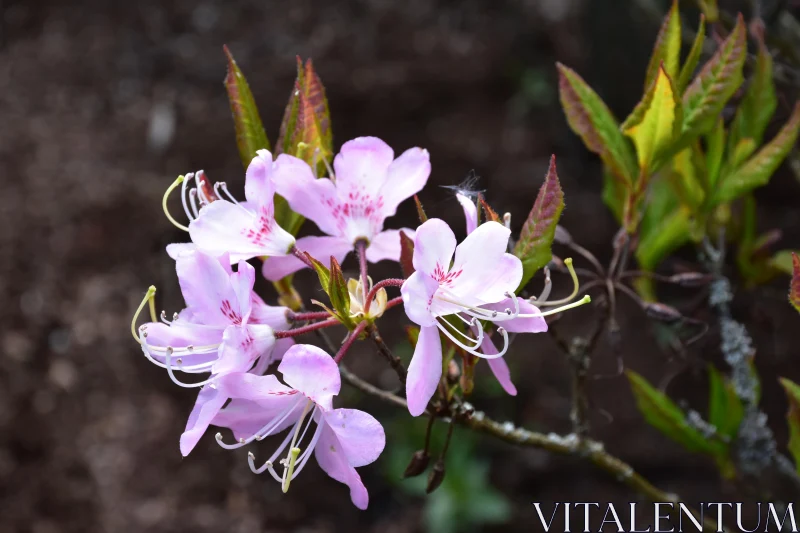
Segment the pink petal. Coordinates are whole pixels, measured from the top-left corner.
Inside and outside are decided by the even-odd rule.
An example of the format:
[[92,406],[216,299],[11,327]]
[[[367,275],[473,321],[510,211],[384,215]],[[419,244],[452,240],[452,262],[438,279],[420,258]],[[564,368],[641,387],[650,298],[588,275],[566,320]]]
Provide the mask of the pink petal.
[[399,230],[385,230],[373,237],[366,251],[368,261],[375,263],[387,259],[394,261],[399,261],[401,249],[400,242],[400,233],[401,231],[413,240],[415,236],[415,231],[407,228],[403,228]]
[[[517,318],[496,323],[510,332],[515,333],[537,333],[546,332],[548,327],[544,317],[538,317],[521,318]],[[482,307],[486,309],[495,310],[504,313],[506,309],[514,310],[514,303],[507,298],[497,303],[483,305]],[[520,314],[539,314],[540,310],[532,304],[526,299],[517,296],[519,306]]]
[[442,374],[442,350],[437,326],[426,326],[421,328],[419,336],[411,362],[409,366],[406,385],[406,395],[410,414],[417,417],[424,412],[438,385]]
[[435,324],[435,316],[431,310],[431,302],[434,294],[439,286],[438,282],[426,274],[416,270],[401,286],[401,295],[403,299],[405,311],[410,320],[421,326],[431,326]]
[[340,198],[346,198],[352,193],[365,194],[375,199],[388,176],[388,170],[394,159],[394,151],[383,141],[375,137],[360,137],[344,143],[334,160],[334,168],[336,180],[336,186]]
[[242,322],[247,322],[251,313],[253,288],[255,281],[255,268],[245,261],[238,261],[237,272],[230,274],[230,281],[233,289],[237,297],[239,308],[242,318]]
[[325,422],[330,429],[335,433],[340,445],[340,449],[345,455],[349,464],[354,467],[360,467],[372,463],[379,457],[385,446],[385,432],[380,423],[368,413],[353,409],[335,409],[324,414]]
[[203,253],[196,253],[179,256],[176,262],[176,269],[182,293],[189,309],[196,320],[200,323],[210,325],[226,326],[242,320],[242,312],[239,305],[239,298],[231,283],[231,276],[216,257]]
[[476,204],[468,197],[457,192],[456,197],[461,205],[466,219],[466,230],[467,236],[477,228],[477,222],[478,216]]
[[[162,347],[171,347],[175,348],[193,346],[211,346],[219,344],[222,340],[223,334],[223,328],[208,327],[190,323],[183,319],[173,320],[171,326],[160,322],[148,323],[146,329],[147,335],[144,339],[146,343],[142,348],[154,359],[164,364],[167,362],[163,351],[148,349],[147,345]],[[213,350],[205,354],[195,354],[191,356],[191,364],[201,364],[216,360],[218,356],[218,350]],[[173,357],[172,364],[176,364]]]
[[338,204],[336,188],[329,179],[316,179],[311,168],[303,160],[282,153],[275,161],[273,169],[273,180],[277,193],[285,198],[294,211],[313,221],[323,232],[332,235],[339,235],[340,231],[332,209]]
[[167,245],[166,250],[169,257],[173,259],[177,259],[181,255],[193,252],[197,250],[197,246],[193,243],[175,243]]
[[268,151],[264,149],[257,151],[257,155],[251,161],[246,171],[245,190],[245,196],[247,201],[259,207],[268,207],[268,210],[272,211],[273,201],[275,190],[271,177],[273,165],[273,161],[272,154]]
[[290,338],[284,338],[280,339],[276,339],[274,346],[270,352],[260,357],[253,368],[249,372],[259,376],[264,375],[271,364],[277,361],[280,361],[284,355],[295,343],[294,339]]
[[180,438],[180,450],[183,456],[187,456],[192,450],[205,432],[212,420],[227,400],[227,397],[216,389],[206,386],[201,389],[194,407],[189,417],[185,430]]
[[230,326],[224,331],[222,344],[219,350],[219,358],[212,368],[212,374],[222,374],[234,372],[247,372],[259,357],[267,357],[275,342],[273,330],[269,326],[263,325],[250,325],[245,327]]
[[274,426],[270,434],[277,434],[294,424],[302,412],[302,407],[306,400],[300,394],[287,396],[275,395],[264,401],[257,401],[242,399],[234,399],[226,406],[218,412],[210,424],[231,429],[236,440],[249,438],[267,426],[279,421],[288,411],[288,416],[281,422]]
[[332,478],[347,485],[350,489],[351,500],[356,507],[363,510],[367,508],[369,499],[367,491],[354,467],[349,463],[335,432],[326,425],[322,425],[320,438],[315,448],[315,456],[320,467]]
[[[352,242],[339,237],[323,236],[309,236],[298,239],[296,245],[298,249],[308,253],[325,265],[328,266],[332,255],[341,263],[346,255],[353,249]],[[262,269],[263,274],[269,281],[276,281],[303,268],[306,268],[305,264],[295,256],[290,255],[283,257],[272,257],[265,260]]]
[[[511,380],[509,367],[502,356],[497,358],[491,358],[486,360],[493,374],[502,387],[509,395],[516,396],[517,390]],[[488,336],[484,336],[481,346],[481,352],[488,355],[496,355],[498,352],[492,341]]]
[[384,212],[386,217],[394,215],[397,207],[401,202],[420,191],[425,185],[429,177],[431,169],[430,156],[427,150],[419,148],[412,148],[407,150],[391,163],[388,169],[386,181],[380,189],[380,194],[383,198],[384,204]]
[[259,376],[249,373],[231,373],[223,376],[215,382],[217,389],[224,393],[227,397],[257,401],[272,401],[277,397],[300,396],[297,392],[283,384],[273,375]]
[[272,306],[268,305],[255,293],[251,291],[251,314],[248,322],[251,324],[266,324],[276,331],[289,329],[291,324],[288,320],[288,316],[289,308],[282,306]]
[[292,347],[288,350],[278,368],[283,375],[284,380],[288,385],[302,393],[326,411],[332,409],[332,398],[339,393],[341,385],[341,379],[338,367],[331,356],[323,350],[315,346],[300,344]]
[[417,228],[415,239],[415,248],[413,258],[413,265],[415,269],[429,275],[433,274],[438,268],[445,273],[449,270],[451,258],[456,247],[456,238],[450,227],[442,220],[433,218],[428,220]]

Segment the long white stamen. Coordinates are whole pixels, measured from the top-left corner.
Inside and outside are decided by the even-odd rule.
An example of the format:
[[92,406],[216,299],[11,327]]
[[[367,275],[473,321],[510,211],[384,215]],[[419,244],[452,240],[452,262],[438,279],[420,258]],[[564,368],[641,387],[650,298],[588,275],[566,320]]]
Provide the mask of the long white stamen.
[[570,295],[565,298],[548,302],[544,301],[536,303],[540,306],[558,306],[572,301],[577,295],[579,291],[579,281],[573,266],[572,258],[566,258],[564,262],[571,276],[573,283],[573,290]]
[[194,175],[193,173],[188,173],[185,177],[182,184],[181,191],[181,199],[185,214],[190,221],[192,221],[193,217],[188,205],[187,200],[188,192],[187,188]]
[[[237,449],[254,441],[259,441],[271,435],[296,409],[302,402],[298,401],[293,403],[280,414],[274,418],[248,438],[233,444],[228,444],[223,441],[222,433],[217,433],[215,437],[219,445],[225,449],[230,450]],[[287,442],[283,442],[276,453],[276,457],[284,448]]]
[[287,463],[284,467],[283,479],[282,484],[282,489],[285,494],[288,491],[296,461],[301,450],[297,446],[301,425],[310,408],[314,405],[313,401],[309,400],[306,405],[302,414],[294,429],[294,436],[291,443],[289,453],[286,459]]
[[275,480],[281,483],[281,479],[277,474],[272,467],[274,462],[283,451],[292,437],[292,433],[289,431],[281,444],[267,461],[259,468],[255,468],[255,455],[251,452],[248,453],[248,462],[252,472],[256,474],[260,474],[269,469]]
[[322,423],[318,423],[311,441],[299,459],[298,464],[292,476],[292,480],[298,476],[311,456],[317,444],[322,432]]
[[195,176],[195,180],[198,192],[198,198],[200,201],[201,205],[205,205],[210,204],[212,200],[208,198],[205,191],[206,183],[206,177],[203,170],[201,170],[196,172]]
[[[186,383],[179,380],[174,373],[171,361],[173,354],[173,348],[168,347],[165,354],[166,362],[166,368],[169,376],[174,383],[179,386],[185,388],[192,388],[201,387],[207,384],[213,383],[219,379],[222,375],[214,375],[207,379],[196,383]],[[180,367],[177,369],[181,370]]]
[[238,205],[239,201],[230,193],[225,182],[219,182],[214,185],[214,189],[218,196],[220,196],[219,192],[220,188],[225,194],[231,202]]
[[176,188],[184,182],[185,178],[182,174],[169,186],[164,195],[162,199],[162,208],[169,221],[178,228],[188,232],[188,227],[180,223],[170,214],[167,203],[170,195]]
[[535,304],[541,305],[545,303],[549,297],[552,289],[552,283],[550,271],[549,267],[545,266],[544,269],[544,273],[545,277],[543,290],[542,291],[538,298],[531,298],[530,301]]
[[169,325],[173,322],[169,320],[166,317],[166,312],[163,310],[162,309],[160,316],[161,321],[166,324]]
[[329,175],[329,179],[333,182],[335,183],[336,182],[336,178],[333,169],[327,159],[327,158],[323,157],[322,159]]
[[[451,328],[451,330],[459,335],[463,338],[470,342],[476,342],[476,340],[461,331],[452,324],[444,317],[438,317],[441,321]],[[471,326],[475,325],[475,320],[467,322],[467,324]],[[479,346],[480,343],[476,343],[476,346]]]
[[189,190],[190,205],[192,212],[193,218],[195,219],[199,216],[199,212],[197,202],[198,191],[196,187],[194,187]]
[[154,298],[156,291],[156,287],[151,285],[148,289],[143,299],[135,312],[131,322],[131,332],[134,338],[138,343],[142,344],[143,342],[136,331],[136,323],[140,314],[146,303],[150,302],[151,311],[151,315],[154,314]]

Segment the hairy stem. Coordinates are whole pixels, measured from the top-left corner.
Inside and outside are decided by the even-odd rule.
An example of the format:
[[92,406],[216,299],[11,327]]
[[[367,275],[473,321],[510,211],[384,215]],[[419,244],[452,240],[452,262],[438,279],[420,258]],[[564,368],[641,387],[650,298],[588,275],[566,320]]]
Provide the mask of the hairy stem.
[[369,310],[372,301],[375,297],[378,291],[383,288],[393,286],[402,286],[405,280],[397,278],[389,278],[381,281],[375,284],[367,294],[365,299],[364,308],[364,313],[367,314]]
[[275,338],[283,338],[294,337],[302,334],[329,327],[338,325],[340,324],[339,319],[333,318],[331,319],[288,330],[275,332]]
[[364,330],[368,324],[365,320],[358,324],[354,330],[350,332],[335,356],[334,361],[339,364],[349,350]]

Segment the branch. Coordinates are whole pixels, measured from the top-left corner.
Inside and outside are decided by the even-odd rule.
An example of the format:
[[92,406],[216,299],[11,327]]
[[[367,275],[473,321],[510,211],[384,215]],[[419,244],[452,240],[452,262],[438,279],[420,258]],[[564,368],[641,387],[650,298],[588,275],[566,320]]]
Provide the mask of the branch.
[[380,354],[384,356],[389,363],[393,370],[397,373],[398,377],[404,385],[406,381],[407,373],[399,357],[395,356],[391,350],[380,335],[379,331],[376,325],[373,324],[367,328],[368,335],[376,345]]

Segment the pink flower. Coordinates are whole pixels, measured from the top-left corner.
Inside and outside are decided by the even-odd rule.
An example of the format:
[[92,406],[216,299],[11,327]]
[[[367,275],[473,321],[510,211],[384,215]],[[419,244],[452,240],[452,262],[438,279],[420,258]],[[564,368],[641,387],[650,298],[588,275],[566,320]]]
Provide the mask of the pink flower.
[[[313,453],[320,467],[334,479],[349,486],[352,501],[360,510],[368,506],[368,493],[355,469],[374,462],[385,447],[385,433],[379,422],[369,414],[358,410],[332,408],[332,398],[339,393],[341,382],[338,366],[328,354],[319,348],[308,345],[295,345],[287,351],[278,369],[287,385],[282,384],[274,375],[230,374],[217,383],[216,395],[233,398],[230,404],[217,412],[212,421],[214,425],[231,428],[238,442],[234,444],[223,443],[221,434],[217,434],[217,441],[226,449],[238,448],[291,428],[282,442],[264,465],[256,468],[254,455],[250,452],[248,459],[251,469],[256,473],[268,472],[287,491],[290,483],[303,469]],[[275,469],[275,462],[284,457],[279,463],[283,466],[281,475]],[[316,430],[309,432],[312,421],[316,423]]]
[[[401,291],[407,316],[421,328],[414,354],[408,370],[406,390],[410,413],[416,417],[424,411],[440,380],[442,369],[442,355],[439,331],[467,352],[490,360],[502,357],[508,349],[508,332],[544,332],[547,326],[539,311],[524,300],[513,296],[522,276],[522,266],[519,259],[506,252],[510,230],[496,222],[487,222],[474,229],[458,247],[454,234],[446,223],[438,219],[430,219],[417,229],[413,259],[415,271],[402,286]],[[507,326],[496,328],[504,341],[504,349],[491,353],[494,346],[484,343],[485,337],[480,321],[501,322]],[[448,316],[462,321],[474,331],[476,338],[469,337],[449,321]],[[501,383],[508,380],[500,367]]]
[[[274,330],[288,329],[287,308],[267,306],[252,290],[255,278],[254,267],[240,260],[237,272],[232,272],[227,255],[217,258],[195,250],[181,253],[175,263],[180,285],[187,307],[168,322],[162,313],[162,322],[146,323],[139,328],[143,352],[150,361],[166,370],[173,382],[183,387],[202,387],[185,432],[181,439],[181,451],[185,456],[189,453],[205,430],[209,422],[202,415],[204,409],[213,409],[213,405],[205,406],[211,394],[208,386],[229,373],[253,371],[260,374],[291,345],[291,339],[282,339],[276,342]],[[176,371],[188,374],[212,374],[207,378],[197,382],[187,383],[176,377]]]
[[[429,154],[425,149],[411,148],[395,160],[393,150],[381,140],[373,137],[361,137],[345,143],[333,163],[335,174],[331,179],[316,179],[308,164],[292,156],[281,155],[277,158],[273,175],[276,191],[286,199],[293,210],[313,221],[326,236],[314,236],[298,239],[296,247],[322,260],[334,255],[340,263],[360,239],[367,242],[366,256],[371,263],[386,259],[399,260],[400,252],[399,230],[383,230],[384,220],[395,214],[398,204],[423,188],[430,174]],[[263,273],[269,280],[277,280],[304,267],[303,263],[294,256],[271,258],[264,263]],[[403,229],[410,236],[414,236],[411,230]]]
[[[195,248],[215,256],[228,254],[232,263],[256,257],[271,256],[285,256],[294,246],[295,238],[279,226],[275,220],[273,198],[275,193],[271,175],[277,170],[269,150],[259,150],[248,167],[246,173],[245,192],[246,202],[239,202],[228,192],[224,183],[217,183],[212,189],[199,171],[197,176],[189,175],[182,184],[185,190],[193,176],[198,186],[189,192],[190,203],[186,202],[186,190],[182,191],[183,206],[190,221],[188,229],[193,244],[174,244],[167,247],[168,252],[174,259],[183,250]],[[201,208],[197,210],[196,199],[200,200]]]

